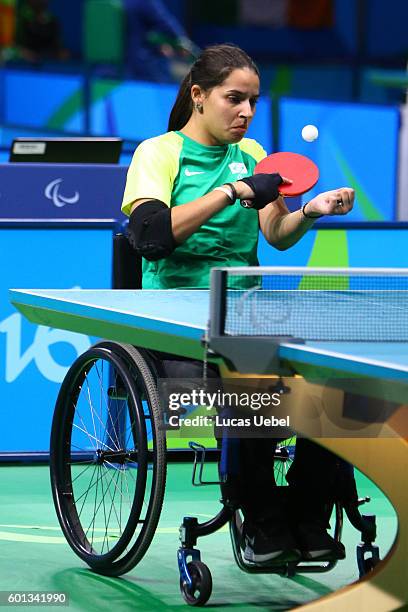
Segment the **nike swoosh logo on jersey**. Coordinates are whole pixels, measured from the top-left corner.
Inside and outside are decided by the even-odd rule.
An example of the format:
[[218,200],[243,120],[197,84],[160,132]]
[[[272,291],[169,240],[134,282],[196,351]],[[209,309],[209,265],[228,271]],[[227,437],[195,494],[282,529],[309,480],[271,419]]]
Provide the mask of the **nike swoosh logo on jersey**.
[[190,171],[187,167],[185,170],[185,176],[190,176],[202,174],[205,172],[201,171]]

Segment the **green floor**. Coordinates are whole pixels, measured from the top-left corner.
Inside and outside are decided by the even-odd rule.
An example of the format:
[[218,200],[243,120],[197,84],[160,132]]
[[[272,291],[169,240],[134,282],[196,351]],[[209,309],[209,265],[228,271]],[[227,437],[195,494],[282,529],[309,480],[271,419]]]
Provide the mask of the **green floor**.
[[[121,579],[106,578],[89,572],[67,545],[59,529],[52,504],[47,467],[40,466],[26,467],[0,466],[1,499],[0,514],[0,591],[24,590],[49,591],[65,591],[69,597],[69,610],[122,612],[128,610],[188,610],[179,593],[176,554],[178,546],[178,528],[183,514],[195,515],[202,521],[214,515],[220,508],[217,487],[193,488],[190,484],[191,466],[186,464],[170,464],[164,509],[158,532],[148,553],[140,565]],[[343,539],[347,549],[347,559],[327,574],[311,574],[288,579],[273,575],[250,575],[240,572],[233,559],[227,528],[199,541],[203,561],[210,567],[214,584],[212,597],[206,607],[215,607],[219,610],[287,610],[331,592],[358,579],[354,549],[358,541],[358,533],[346,522]],[[364,511],[377,514],[379,535],[377,540],[383,558],[391,546],[396,534],[396,515],[389,503],[367,479],[358,475],[359,495],[370,495],[372,500]]]

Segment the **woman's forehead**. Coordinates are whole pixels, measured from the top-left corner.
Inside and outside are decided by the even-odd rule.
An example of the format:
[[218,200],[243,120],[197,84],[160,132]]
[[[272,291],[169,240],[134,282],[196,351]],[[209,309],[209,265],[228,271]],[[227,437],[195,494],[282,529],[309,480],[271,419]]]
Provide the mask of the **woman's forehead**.
[[220,86],[222,89],[242,91],[256,95],[259,93],[259,77],[254,71],[248,68],[241,68],[237,69],[234,69],[230,74],[223,82]]

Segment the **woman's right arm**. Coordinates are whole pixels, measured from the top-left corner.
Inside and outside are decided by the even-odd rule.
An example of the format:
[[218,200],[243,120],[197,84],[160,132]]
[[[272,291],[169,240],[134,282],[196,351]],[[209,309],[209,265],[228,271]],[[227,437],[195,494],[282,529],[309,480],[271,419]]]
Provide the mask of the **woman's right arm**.
[[[178,150],[171,147],[168,142],[163,146],[163,142],[157,138],[142,142],[134,154],[128,173],[122,208],[123,212],[130,216],[129,227],[129,237],[134,247],[146,258],[164,258],[200,228],[205,222],[232,203],[232,194],[229,198],[230,189],[225,193],[217,188],[192,201],[170,208],[174,179],[178,171]],[[242,200],[254,198],[254,192],[250,185],[241,180],[233,183],[236,193],[236,198]]]
[[[212,191],[192,201],[175,206],[170,208],[174,180],[178,171],[178,149],[168,138],[158,137],[143,142],[137,147],[128,171],[126,186],[122,206],[122,211],[131,218],[129,225],[135,227],[136,245],[142,235],[149,234],[145,239],[149,242],[156,241],[159,235],[165,234],[167,246],[181,244],[202,226],[210,218],[231,204],[231,200],[226,193],[219,191]],[[240,198],[242,189],[247,190],[250,196],[251,190],[245,185],[236,196]],[[152,228],[152,224],[159,227],[157,232]],[[139,215],[137,208],[144,204]],[[151,231],[144,232],[149,225]]]
[[[176,206],[171,209],[171,228],[174,239],[177,244],[181,244],[195,232],[209,219],[217,213],[231,204],[231,198],[221,191],[214,190],[199,198],[187,203]],[[237,182],[233,184],[236,188],[238,200],[253,197],[253,192],[245,183]],[[148,201],[148,199],[138,199],[131,205],[131,215],[138,206]]]
[[[212,191],[204,196],[190,202],[171,208],[171,228],[174,239],[177,244],[181,244],[195,232],[209,219],[218,212],[230,204],[231,202],[227,195],[219,191]],[[131,215],[138,206],[148,201],[147,199],[139,199],[132,204]]]

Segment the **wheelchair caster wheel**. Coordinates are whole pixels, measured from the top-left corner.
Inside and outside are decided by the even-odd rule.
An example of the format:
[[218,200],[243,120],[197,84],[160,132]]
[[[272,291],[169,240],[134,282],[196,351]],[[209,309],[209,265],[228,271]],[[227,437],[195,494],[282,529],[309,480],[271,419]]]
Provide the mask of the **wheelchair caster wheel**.
[[180,580],[180,589],[183,597],[187,604],[194,606],[201,606],[205,604],[211,596],[212,588],[212,577],[209,569],[205,564],[200,561],[192,561],[187,564],[187,568],[192,580],[192,584],[191,588],[185,581]]

